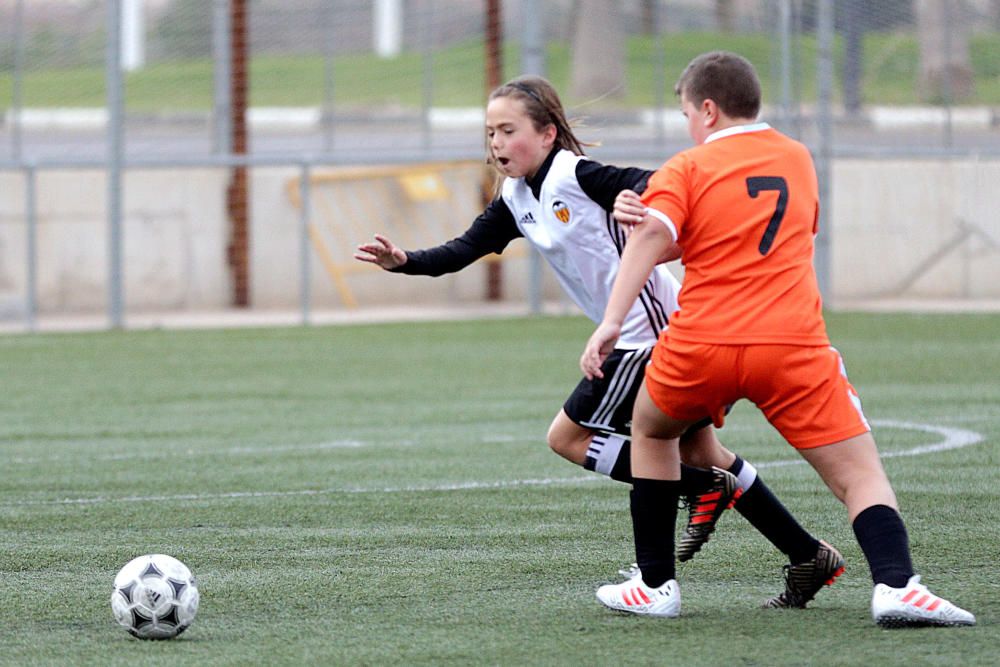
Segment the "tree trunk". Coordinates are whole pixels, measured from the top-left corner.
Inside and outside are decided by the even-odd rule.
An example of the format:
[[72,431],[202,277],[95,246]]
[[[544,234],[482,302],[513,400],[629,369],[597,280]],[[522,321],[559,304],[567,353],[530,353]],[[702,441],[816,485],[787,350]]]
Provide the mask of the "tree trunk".
[[864,22],[864,12],[867,0],[844,0],[842,7],[844,51],[843,68],[843,76],[844,106],[847,113],[852,115],[857,114],[861,111],[862,101],[862,77]]
[[969,45],[969,26],[963,0],[915,0],[920,46],[920,72],[919,91],[922,99],[930,102],[948,104],[968,98],[972,95],[974,86]]
[[572,57],[571,74],[571,97],[578,101],[591,101],[600,98],[622,98],[625,94],[625,44],[619,3],[608,0],[577,0],[571,50]]
[[658,0],[641,0],[641,24],[640,29],[643,35],[654,35],[658,34],[657,25],[657,11],[656,7]]
[[734,0],[715,0],[715,5],[714,9],[716,22],[719,31],[726,33],[730,33],[735,32],[736,24],[736,12]]

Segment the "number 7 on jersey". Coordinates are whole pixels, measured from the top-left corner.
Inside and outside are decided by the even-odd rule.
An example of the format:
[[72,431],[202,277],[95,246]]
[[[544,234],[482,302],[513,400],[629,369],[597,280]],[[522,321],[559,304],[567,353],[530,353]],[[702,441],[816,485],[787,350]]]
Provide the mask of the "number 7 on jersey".
[[761,191],[775,191],[779,192],[774,212],[763,234],[758,248],[761,255],[766,255],[770,249],[785,214],[788,197],[787,181],[782,177],[759,176],[746,178],[748,193],[751,198],[756,198]]

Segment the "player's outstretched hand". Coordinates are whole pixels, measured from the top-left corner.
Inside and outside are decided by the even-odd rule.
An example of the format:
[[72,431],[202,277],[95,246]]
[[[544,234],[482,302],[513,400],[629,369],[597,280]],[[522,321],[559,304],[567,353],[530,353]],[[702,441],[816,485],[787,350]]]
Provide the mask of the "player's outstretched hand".
[[580,360],[580,368],[588,380],[595,378],[603,378],[602,365],[612,350],[620,335],[622,329],[619,325],[602,322],[589,339]]
[[354,258],[360,261],[371,263],[387,270],[398,268],[407,262],[406,252],[395,246],[388,238],[375,233],[374,237],[375,242],[358,245]]
[[621,190],[615,200],[613,210],[614,216],[619,223],[627,226],[631,226],[640,223],[646,215],[645,208],[638,194],[631,190]]

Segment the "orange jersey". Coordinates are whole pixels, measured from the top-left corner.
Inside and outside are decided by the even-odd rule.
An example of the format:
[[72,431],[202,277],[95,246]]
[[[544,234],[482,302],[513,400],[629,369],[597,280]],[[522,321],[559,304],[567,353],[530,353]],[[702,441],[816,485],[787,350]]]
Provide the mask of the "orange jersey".
[[650,179],[642,198],[651,213],[670,227],[682,252],[685,274],[679,298],[680,311],[670,321],[670,338],[698,343],[741,344],[829,345],[813,263],[813,239],[817,230],[818,188],[814,165],[806,147],[762,123],[731,128],[712,135],[707,142],[673,156]]

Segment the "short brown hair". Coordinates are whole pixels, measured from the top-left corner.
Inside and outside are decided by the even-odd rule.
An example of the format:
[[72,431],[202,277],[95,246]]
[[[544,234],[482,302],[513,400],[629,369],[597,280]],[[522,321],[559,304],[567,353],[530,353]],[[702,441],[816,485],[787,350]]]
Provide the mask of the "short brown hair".
[[723,51],[715,51],[702,54],[693,59],[684,70],[675,86],[675,93],[684,95],[687,100],[697,106],[707,99],[712,99],[723,113],[734,118],[756,118],[760,111],[761,103],[761,87],[759,79],[753,66],[747,59],[735,53]]

